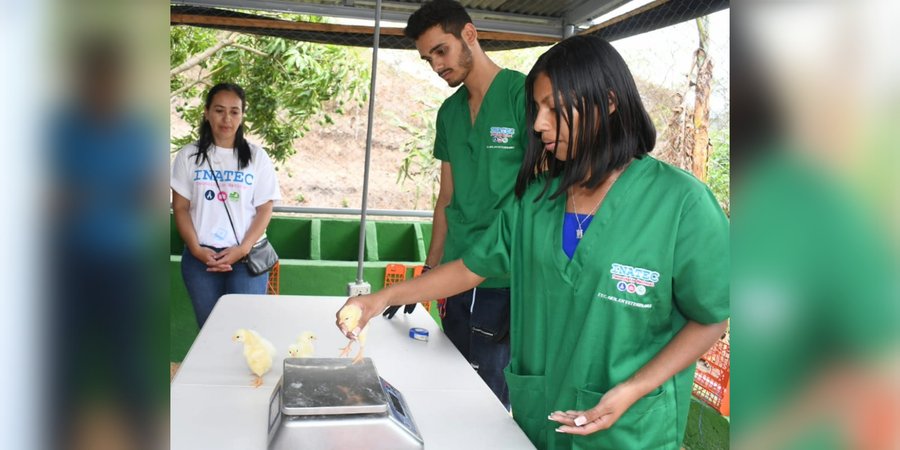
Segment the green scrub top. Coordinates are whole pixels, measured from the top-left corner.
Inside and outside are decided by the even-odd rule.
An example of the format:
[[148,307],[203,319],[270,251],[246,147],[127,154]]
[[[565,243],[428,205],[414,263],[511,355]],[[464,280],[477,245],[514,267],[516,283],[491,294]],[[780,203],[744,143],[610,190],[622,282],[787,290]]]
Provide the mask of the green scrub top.
[[[729,223],[713,195],[705,185],[687,173],[648,156],[634,160],[613,185],[570,261],[562,249],[562,229],[566,199],[564,194],[551,201],[548,194],[535,202],[545,183],[542,179],[530,186],[521,200],[512,202],[463,258],[464,265],[481,276],[511,275],[511,361],[506,371],[514,419],[539,449],[678,449],[683,439],[690,402],[694,364],[634,404],[610,429],[583,437],[554,432],[558,424],[546,418],[553,410],[586,410],[595,406],[606,391],[629,378],[659,352],[690,319],[705,324],[723,322],[729,315]],[[554,192],[560,180],[554,179],[548,192]]]
[[[484,97],[473,126],[468,103],[469,92],[464,85],[444,102],[438,113],[434,157],[451,164],[454,189],[450,203],[445,209],[448,228],[443,257],[444,262],[458,259],[494,221],[503,205],[513,197],[514,186],[528,140],[528,129],[525,116],[525,75],[519,72],[503,69],[496,75]],[[495,288],[510,286],[508,277],[504,274],[494,278],[489,278],[479,286]]]

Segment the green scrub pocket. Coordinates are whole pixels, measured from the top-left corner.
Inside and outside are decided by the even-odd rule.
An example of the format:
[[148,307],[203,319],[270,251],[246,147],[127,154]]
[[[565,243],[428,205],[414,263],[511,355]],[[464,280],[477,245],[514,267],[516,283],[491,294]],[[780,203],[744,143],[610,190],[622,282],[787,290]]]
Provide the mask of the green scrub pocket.
[[549,413],[545,403],[545,377],[541,375],[530,376],[526,375],[519,375],[512,373],[509,365],[503,370],[507,382],[513,418],[531,441],[536,445],[546,441],[546,436],[542,437],[553,424],[547,419]]
[[[666,400],[666,392],[660,387],[635,402],[616,422],[611,428],[585,436],[573,435],[573,449],[584,450],[660,449],[680,449],[676,441],[674,404]],[[593,390],[589,386],[585,389],[577,389],[576,409],[581,411],[590,409],[596,406],[604,394]]]

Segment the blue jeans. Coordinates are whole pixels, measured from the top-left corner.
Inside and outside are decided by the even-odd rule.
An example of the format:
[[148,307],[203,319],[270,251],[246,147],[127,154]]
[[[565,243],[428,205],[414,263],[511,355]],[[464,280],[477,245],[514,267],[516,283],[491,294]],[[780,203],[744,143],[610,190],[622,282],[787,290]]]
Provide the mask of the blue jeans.
[[508,288],[476,288],[448,298],[446,305],[446,314],[442,321],[444,331],[456,347],[468,361],[505,407],[510,410],[509,394],[503,372],[510,360],[510,341],[509,337],[510,317],[510,293]]
[[[206,272],[207,265],[195,258],[185,247],[182,257],[181,270],[184,282],[191,300],[199,327],[202,328],[219,298],[226,294],[265,294],[267,289],[268,273],[255,276],[249,272],[245,263],[241,262],[232,265],[232,272]],[[212,248],[217,252],[223,250],[219,248]]]

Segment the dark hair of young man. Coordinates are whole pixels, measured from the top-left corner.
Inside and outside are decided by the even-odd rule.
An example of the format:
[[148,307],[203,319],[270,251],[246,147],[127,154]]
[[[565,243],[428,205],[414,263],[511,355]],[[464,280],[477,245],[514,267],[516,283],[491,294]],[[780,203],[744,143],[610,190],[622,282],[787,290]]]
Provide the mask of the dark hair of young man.
[[[207,157],[208,148],[215,142],[210,123],[204,116],[201,120],[199,132],[199,137],[197,143],[198,149],[195,160],[197,164],[203,164]],[[232,83],[219,83],[212,87],[205,97],[205,110],[208,111],[212,101],[216,94],[222,91],[229,91],[234,93],[241,99],[242,111],[246,112],[246,105],[245,92],[239,85]],[[243,169],[248,165],[251,159],[251,151],[248,143],[244,137],[244,124],[243,121],[238,127],[235,134],[234,145],[238,153],[239,168]]]
[[[533,91],[536,79],[541,73],[549,77],[556,107],[557,137],[561,127],[567,126],[570,139],[565,162],[545,150],[538,134],[533,132],[517,180],[515,190],[516,196],[521,198],[529,184],[547,172],[546,185],[539,198],[548,190],[552,178],[562,176],[559,188],[549,196],[552,200],[576,184],[591,189],[598,187],[613,171],[624,166],[633,158],[640,158],[655,147],[656,131],[651,119],[644,107],[632,75],[621,55],[605,39],[589,36],[573,36],[562,41],[540,56],[526,78],[526,101],[527,123],[534,124],[537,112]],[[576,110],[579,117],[577,133],[570,119]],[[615,111],[610,115],[610,101],[615,105]]]
[[461,4],[452,0],[435,0],[425,4],[410,16],[406,27],[404,33],[406,37],[416,40],[424,33],[436,25],[440,25],[442,30],[446,33],[452,34],[457,38],[461,38],[461,32],[464,26],[468,23],[472,23],[472,19]]

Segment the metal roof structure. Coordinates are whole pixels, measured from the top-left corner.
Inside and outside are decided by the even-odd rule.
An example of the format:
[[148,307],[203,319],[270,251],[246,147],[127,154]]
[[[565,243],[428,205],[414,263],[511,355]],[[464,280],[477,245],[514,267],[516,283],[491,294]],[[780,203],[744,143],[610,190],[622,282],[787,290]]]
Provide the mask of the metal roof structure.
[[[468,10],[479,33],[479,42],[487,51],[548,45],[574,34],[595,34],[611,41],[661,28],[728,8],[731,0],[655,0],[598,24],[592,24],[598,18],[630,3],[638,3],[633,0],[460,0],[461,4]],[[259,15],[253,11],[283,12],[343,19],[374,20],[376,0],[172,0],[171,24],[200,26],[314,42],[371,47],[374,27],[288,21]],[[382,26],[378,47],[414,49],[414,43],[402,35],[402,27],[413,12],[421,6],[423,0],[393,0],[381,2],[381,20],[402,24],[398,26]]]

